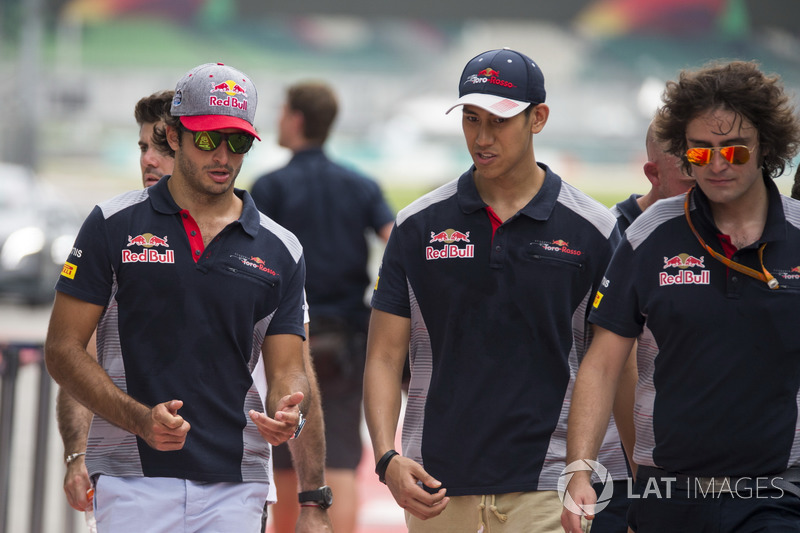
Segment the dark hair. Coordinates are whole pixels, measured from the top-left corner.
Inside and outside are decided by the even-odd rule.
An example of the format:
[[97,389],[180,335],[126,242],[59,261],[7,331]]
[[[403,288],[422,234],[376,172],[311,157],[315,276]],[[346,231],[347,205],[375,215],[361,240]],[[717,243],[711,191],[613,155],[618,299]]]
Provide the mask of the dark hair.
[[721,109],[732,111],[741,119],[747,119],[758,130],[762,173],[773,178],[782,175],[787,165],[800,149],[800,124],[796,112],[777,75],[768,76],[761,71],[756,61],[733,61],[728,63],[713,62],[696,71],[685,70],[681,71],[678,81],[669,81],[662,97],[664,104],[657,112],[654,124],[657,137],[665,144],[667,151],[681,158],[686,174],[691,175],[691,166],[685,155],[687,149],[686,128],[690,121],[707,111]]
[[166,126],[170,126],[178,130],[178,144],[181,145],[182,141],[182,132],[186,130],[180,122],[179,117],[174,117],[168,111],[167,114],[162,116],[163,124],[156,124],[153,129],[152,140],[153,145],[156,149],[164,154],[174,158],[176,153],[169,144],[167,137],[167,130]]
[[796,171],[792,188],[790,193],[791,197],[795,199],[800,200],[800,167],[799,165]]
[[305,81],[293,85],[287,89],[287,104],[290,110],[301,113],[304,118],[304,128],[303,135],[309,141],[315,144],[322,145],[327,138],[338,111],[338,104],[336,96],[330,86],[323,82],[313,81]]
[[136,104],[134,113],[137,124],[140,126],[144,123],[156,123],[162,121],[165,115],[169,115],[174,93],[171,89],[154,93],[152,95],[141,98]]

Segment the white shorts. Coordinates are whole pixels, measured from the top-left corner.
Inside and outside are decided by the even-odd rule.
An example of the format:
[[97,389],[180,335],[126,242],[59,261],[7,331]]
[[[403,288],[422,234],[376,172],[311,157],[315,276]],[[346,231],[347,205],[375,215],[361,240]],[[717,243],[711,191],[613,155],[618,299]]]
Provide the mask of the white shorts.
[[207,483],[174,478],[120,477],[101,475],[96,482],[94,502],[95,516],[99,533],[235,533],[260,531],[262,513],[268,493],[268,485],[264,483]]

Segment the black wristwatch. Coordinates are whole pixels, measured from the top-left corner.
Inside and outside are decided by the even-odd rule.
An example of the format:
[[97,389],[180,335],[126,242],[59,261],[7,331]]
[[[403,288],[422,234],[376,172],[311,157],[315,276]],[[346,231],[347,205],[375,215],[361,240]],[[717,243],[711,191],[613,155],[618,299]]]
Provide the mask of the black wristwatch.
[[331,488],[327,485],[311,491],[303,491],[298,494],[298,498],[301,505],[306,504],[313,504],[323,509],[327,509],[333,504],[333,494]]

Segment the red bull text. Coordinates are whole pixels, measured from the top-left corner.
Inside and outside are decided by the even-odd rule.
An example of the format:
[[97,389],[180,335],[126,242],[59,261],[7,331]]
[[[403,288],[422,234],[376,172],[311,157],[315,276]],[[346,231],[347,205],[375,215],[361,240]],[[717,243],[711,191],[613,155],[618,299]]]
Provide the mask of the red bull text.
[[704,270],[698,273],[688,270],[683,270],[673,275],[666,272],[659,272],[659,282],[661,286],[670,285],[702,284],[706,285],[710,283],[710,271]]
[[163,253],[159,253],[157,249],[147,249],[138,253],[124,248],[122,251],[122,259],[123,263],[174,263],[174,250],[167,250]]
[[429,260],[441,259],[460,258],[474,258],[474,245],[470,244],[462,248],[455,244],[447,244],[441,249],[437,249],[431,246],[426,247],[426,259]]

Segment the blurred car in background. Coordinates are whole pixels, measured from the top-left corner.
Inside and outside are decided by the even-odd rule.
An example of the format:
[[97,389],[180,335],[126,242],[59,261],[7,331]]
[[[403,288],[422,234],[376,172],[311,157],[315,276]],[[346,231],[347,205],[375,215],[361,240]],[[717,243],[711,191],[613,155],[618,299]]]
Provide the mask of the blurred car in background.
[[72,207],[46,188],[32,172],[22,166],[0,163],[0,297],[13,299],[32,305],[50,304],[55,296],[54,287],[63,265],[69,254],[82,221]]

